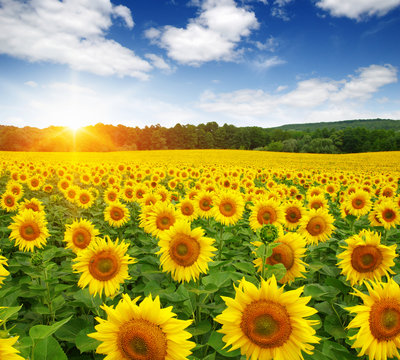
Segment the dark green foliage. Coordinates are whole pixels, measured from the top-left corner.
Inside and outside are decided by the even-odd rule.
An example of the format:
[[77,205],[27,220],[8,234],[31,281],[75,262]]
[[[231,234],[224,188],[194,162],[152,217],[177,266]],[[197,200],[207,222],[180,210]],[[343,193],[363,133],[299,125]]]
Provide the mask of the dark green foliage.
[[172,128],[166,128],[159,125],[146,126],[142,129],[135,127],[105,125],[100,123],[93,126],[88,126],[75,133],[67,128],[54,126],[44,129],[40,129],[29,127],[20,128],[12,126],[0,126],[0,151],[94,151],[98,152],[109,151],[184,149],[237,149],[286,152],[319,153],[350,153],[400,150],[400,120],[390,120],[377,119],[373,120],[353,120],[336,122],[292,125],[287,125],[277,128],[241,127],[225,124],[221,127],[215,122],[196,125],[182,125],[178,123]]

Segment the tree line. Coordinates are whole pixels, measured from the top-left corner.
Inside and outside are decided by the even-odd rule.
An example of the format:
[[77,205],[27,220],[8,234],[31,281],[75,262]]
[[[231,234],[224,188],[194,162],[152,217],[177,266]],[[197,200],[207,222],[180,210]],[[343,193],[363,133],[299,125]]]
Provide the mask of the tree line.
[[362,127],[351,127],[343,129],[322,128],[302,130],[285,130],[278,128],[244,127],[238,127],[226,124],[220,126],[215,122],[209,122],[205,124],[193,125],[185,125],[177,124],[171,128],[166,128],[159,125],[145,126],[144,128],[99,124],[85,127],[76,132],[72,132],[69,128],[52,126],[44,129],[30,127],[0,126],[0,151],[58,151],[62,152],[77,151],[120,151],[143,150],[182,149],[237,149],[313,153],[350,153],[400,150],[400,131],[393,129],[373,129]]

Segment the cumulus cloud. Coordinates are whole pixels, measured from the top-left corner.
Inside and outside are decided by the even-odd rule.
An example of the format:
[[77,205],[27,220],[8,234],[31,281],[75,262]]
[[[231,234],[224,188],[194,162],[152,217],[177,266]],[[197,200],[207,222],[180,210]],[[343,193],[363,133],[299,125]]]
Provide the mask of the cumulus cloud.
[[149,53],[144,56],[148,59],[149,59],[154,67],[164,71],[167,73],[171,73],[174,69],[172,69],[170,65],[163,59],[164,58],[155,54],[154,54]]
[[147,61],[135,55],[133,51],[112,40],[105,37],[106,31],[111,27],[113,18],[118,17],[122,19],[128,28],[132,28],[134,24],[130,11],[127,7],[121,5],[115,6],[108,0],[95,1],[87,0],[66,0],[61,2],[57,0],[0,0],[0,53],[32,61],[45,61],[68,65],[73,69],[87,71],[101,75],[108,75],[129,76],[146,79],[152,67]]
[[339,0],[320,0],[315,4],[320,8],[330,12],[331,16],[342,17],[340,16],[348,17],[353,19],[360,20],[364,16],[383,16],[393,9],[400,5],[400,0]]
[[351,118],[357,114],[360,115],[369,113],[363,110],[363,104],[384,86],[393,83],[397,82],[397,69],[390,65],[372,65],[357,70],[356,74],[340,80],[325,79],[315,78],[299,81],[294,89],[284,92],[287,88],[280,86],[273,92],[267,92],[262,90],[248,89],[243,89],[228,93],[217,94],[209,91],[204,92],[198,105],[205,112],[225,114],[231,118],[254,122],[264,119],[272,119],[281,123],[293,123],[299,118],[300,122],[313,121],[317,118],[321,121],[337,120]]
[[205,0],[201,5],[199,14],[197,17],[190,20],[186,28],[179,28],[171,26],[166,26],[161,29],[150,28],[145,32],[145,36],[152,40],[157,42],[161,47],[166,49],[169,57],[183,64],[185,64],[197,66],[205,62],[216,60],[233,61],[238,54],[237,47],[242,38],[250,35],[251,30],[258,28],[259,25],[254,12],[248,10],[237,6],[234,0]]

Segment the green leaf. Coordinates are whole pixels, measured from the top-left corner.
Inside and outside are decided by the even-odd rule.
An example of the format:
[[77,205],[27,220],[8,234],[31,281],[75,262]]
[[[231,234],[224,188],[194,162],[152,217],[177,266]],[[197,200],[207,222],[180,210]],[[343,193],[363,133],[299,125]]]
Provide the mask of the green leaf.
[[255,272],[255,268],[253,264],[251,263],[243,262],[239,262],[237,263],[233,263],[234,267],[243,272],[250,274],[254,274]]
[[35,347],[34,356],[35,360],[55,360],[53,359],[62,360],[68,360],[66,355],[62,349],[58,341],[51,336],[49,336],[38,341]]
[[194,336],[202,335],[208,333],[211,329],[211,325],[209,321],[207,320],[203,320],[198,324],[188,328],[187,330]]
[[287,271],[285,267],[282,263],[278,263],[278,264],[271,265],[267,264],[265,266],[266,271],[265,272],[265,278],[269,278],[272,277],[273,274],[278,281],[284,277]]
[[89,325],[85,320],[78,318],[77,319],[73,319],[55,332],[55,336],[60,340],[69,342],[74,343],[76,338],[80,331]]
[[97,340],[87,336],[87,334],[95,332],[95,331],[94,327],[88,327],[86,328],[81,330],[78,334],[76,338],[75,343],[77,347],[80,351],[81,353],[95,350],[101,343],[101,342]]
[[34,340],[39,340],[47,338],[55,332],[65,324],[73,317],[71,315],[70,317],[61,321],[57,322],[52,325],[49,326],[45,325],[36,325],[32,327],[29,331],[29,333],[30,337]]
[[208,344],[215,350],[220,354],[226,357],[236,357],[240,355],[240,350],[238,349],[228,352],[228,350],[222,348],[226,345],[222,338],[224,335],[215,331],[213,332],[212,332],[208,341]]
[[304,292],[304,296],[311,296],[313,299],[318,300],[331,300],[335,298],[340,291],[337,289],[331,286],[323,286],[319,284],[307,284],[309,285],[305,285]]
[[223,287],[232,285],[231,284],[231,273],[227,271],[220,271],[216,271],[211,273],[207,276],[203,277],[202,282],[205,286],[210,285],[208,284],[213,284],[220,288]]
[[333,315],[327,315],[324,321],[324,330],[335,338],[335,340],[342,339],[346,338],[347,334],[343,327],[342,326],[337,316]]
[[7,307],[0,309],[0,320],[5,321],[6,321],[19,311],[22,307],[22,305],[18,307]]

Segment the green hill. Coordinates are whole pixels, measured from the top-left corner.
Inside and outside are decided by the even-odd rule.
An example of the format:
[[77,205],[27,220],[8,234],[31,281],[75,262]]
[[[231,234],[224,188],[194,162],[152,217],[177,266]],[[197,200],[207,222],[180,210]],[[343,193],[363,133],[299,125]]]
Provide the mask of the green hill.
[[389,130],[400,130],[400,120],[382,119],[379,118],[375,119],[369,119],[349,120],[330,122],[307,123],[303,124],[290,124],[277,127],[274,127],[274,129],[288,130],[307,131],[312,131],[325,128],[339,130],[349,128],[356,128],[361,127],[372,130],[380,129]]

